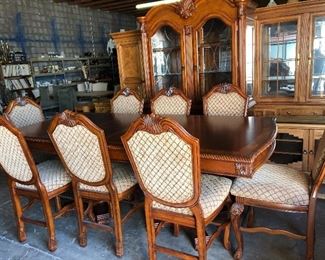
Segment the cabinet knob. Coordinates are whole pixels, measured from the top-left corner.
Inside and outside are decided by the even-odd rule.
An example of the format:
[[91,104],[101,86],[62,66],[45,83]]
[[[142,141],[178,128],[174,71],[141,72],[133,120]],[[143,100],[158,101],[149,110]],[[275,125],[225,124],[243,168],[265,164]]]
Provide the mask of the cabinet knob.
[[291,115],[291,112],[287,111],[287,113],[286,111],[287,115]]
[[307,150],[303,150],[303,154],[305,155],[308,154]]
[[315,151],[311,150],[309,152],[310,155],[314,154],[314,152]]

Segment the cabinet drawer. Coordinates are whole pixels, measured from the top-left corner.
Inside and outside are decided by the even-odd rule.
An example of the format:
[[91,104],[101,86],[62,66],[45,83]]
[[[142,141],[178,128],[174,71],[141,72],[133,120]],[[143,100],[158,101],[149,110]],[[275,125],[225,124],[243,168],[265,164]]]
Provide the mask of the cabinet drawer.
[[308,108],[300,109],[295,108],[289,109],[291,108],[287,108],[285,109],[281,109],[279,114],[282,115],[290,115],[297,116],[304,115],[306,116],[311,115],[309,116],[316,115],[324,115],[324,111],[320,109],[306,109]]

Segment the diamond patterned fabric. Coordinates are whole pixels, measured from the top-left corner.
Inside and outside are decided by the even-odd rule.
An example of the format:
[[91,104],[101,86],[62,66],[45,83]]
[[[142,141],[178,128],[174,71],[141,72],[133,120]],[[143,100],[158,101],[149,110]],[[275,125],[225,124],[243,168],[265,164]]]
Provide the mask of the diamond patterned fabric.
[[[117,163],[112,163],[113,182],[116,188],[118,193],[122,193],[127,190],[136,185],[138,183],[137,182],[131,167],[127,164]],[[91,186],[80,183],[80,187],[79,185],[80,190],[93,191],[93,192],[108,193],[107,187],[103,186]]]
[[22,106],[18,106],[18,105],[14,107],[8,116],[11,122],[18,128],[24,127],[25,126],[30,125],[44,121],[44,118],[43,113],[39,108],[27,103],[26,105]]
[[76,176],[82,180],[89,182],[97,182],[102,180],[105,176],[105,170],[99,143],[97,136],[92,133],[86,128],[84,126],[78,125],[71,127],[66,126],[61,124],[57,126],[53,134],[54,139],[62,155],[67,166],[72,174]]
[[[50,161],[46,161],[39,164],[37,166],[39,172],[40,180],[46,188],[47,192],[51,192],[68,184],[72,181],[71,180],[69,176],[66,172],[63,166],[60,161],[56,160],[52,160]],[[36,186],[32,185],[24,185],[17,183],[16,182],[16,187],[21,189],[32,190],[37,190]]]
[[244,116],[246,103],[246,100],[238,94],[234,92],[226,93],[228,94],[219,93],[217,92],[210,96],[207,101],[207,115],[233,116]]
[[[205,174],[201,174],[201,194],[199,200],[203,213],[204,217],[205,218],[209,217],[223,202],[227,197],[229,193],[232,183],[230,179],[223,177],[216,176]],[[189,215],[193,215],[191,210],[188,208],[176,208],[163,205],[157,202],[153,202],[153,208],[156,208],[168,211],[176,212],[177,213]]]
[[0,161],[1,165],[6,172],[14,178],[23,182],[31,181],[33,175],[19,142],[18,138],[5,127],[0,125]]
[[244,178],[238,178],[235,180],[231,189],[231,194],[235,196],[258,200],[268,202],[279,203],[297,206],[304,206],[309,204],[309,187],[308,176],[305,174],[289,167],[285,165],[265,164],[255,173],[252,179]]
[[325,160],[325,132],[324,132],[322,137],[319,142],[318,146],[314,160],[312,172],[312,177],[315,181],[316,179],[320,173],[320,172]]
[[128,144],[131,152],[136,164],[141,179],[146,189],[154,196],[160,199],[168,202],[177,203],[185,202],[192,198],[194,192],[192,170],[192,152],[191,147],[175,134],[170,132],[165,132],[157,135],[142,131],[138,131],[129,139]]
[[120,95],[112,102],[112,113],[122,113],[141,114],[143,109],[143,103],[138,100],[135,96],[131,95],[128,96]]
[[186,115],[187,113],[187,102],[180,95],[166,96],[162,95],[155,100],[153,105],[155,113],[161,115],[171,114],[182,115]]

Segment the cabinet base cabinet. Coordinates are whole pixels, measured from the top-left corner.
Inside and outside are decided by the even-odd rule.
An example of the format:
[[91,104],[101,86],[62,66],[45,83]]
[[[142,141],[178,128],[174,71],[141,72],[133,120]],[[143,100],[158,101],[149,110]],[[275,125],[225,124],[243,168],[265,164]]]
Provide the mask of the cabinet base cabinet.
[[[293,168],[304,172],[311,173],[312,167],[313,167],[314,159],[320,138],[321,138],[325,129],[325,124],[304,124],[278,123],[278,134],[276,140],[277,142],[276,147],[274,152],[270,158],[270,161],[276,163],[285,164]],[[320,193],[318,197],[325,200],[325,193]]]

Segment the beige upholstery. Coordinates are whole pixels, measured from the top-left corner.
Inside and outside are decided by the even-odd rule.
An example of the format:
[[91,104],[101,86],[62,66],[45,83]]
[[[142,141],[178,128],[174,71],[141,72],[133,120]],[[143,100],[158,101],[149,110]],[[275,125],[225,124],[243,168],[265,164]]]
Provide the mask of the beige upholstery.
[[209,97],[207,101],[206,114],[212,116],[212,115],[229,116],[244,116],[245,111],[246,107],[246,100],[236,92],[231,92],[226,94],[222,93],[216,92]]
[[168,96],[163,95],[159,97],[153,102],[153,104],[154,110],[156,114],[163,115],[171,114],[182,115],[186,115],[188,110],[188,105],[186,101],[180,95],[176,95]]
[[235,196],[267,202],[280,203],[288,205],[301,206],[309,205],[309,185],[308,176],[305,174],[289,167],[285,165],[271,164],[265,164],[255,173],[252,179],[246,178],[238,178],[235,180],[231,189],[231,194]]
[[125,95],[120,95],[114,100],[112,100],[111,109],[112,113],[124,113],[141,114],[143,110],[143,102],[139,101],[134,95],[123,96]]
[[[45,187],[47,191],[47,192],[51,192],[68,184],[71,182],[70,176],[67,174],[63,166],[60,161],[56,160],[51,160],[53,161],[48,161],[38,164],[37,167],[41,181]],[[24,185],[17,183],[16,186],[17,188],[29,190],[35,190],[36,192],[37,188],[33,185]]]
[[[227,178],[216,176],[206,174],[202,174],[201,179],[201,193],[200,197],[199,202],[202,208],[204,218],[208,217],[222,204],[228,195],[232,184],[231,180]],[[156,208],[174,212],[189,215],[193,215],[189,208],[176,208],[163,205],[153,201],[153,207]]]
[[12,110],[8,116],[11,122],[18,128],[20,128],[25,126],[30,125],[44,121],[44,116],[42,111],[37,107],[31,104],[27,103],[27,104],[22,106],[16,105]]
[[312,172],[312,176],[313,180],[316,180],[320,173],[325,160],[325,130],[323,134],[323,135],[319,142],[318,146],[314,160]]
[[142,181],[147,190],[156,197],[164,201],[174,203],[180,203],[188,201],[193,197],[194,191],[194,184],[192,170],[192,152],[191,147],[175,134],[170,132],[165,132],[157,135],[142,131],[138,131],[129,139],[128,144],[131,152],[134,159]]
[[0,161],[1,165],[6,172],[11,176],[19,181],[26,182],[31,180],[33,175],[24,153],[17,137],[11,132],[6,128],[4,126],[0,126]]
[[53,137],[63,157],[65,162],[71,173],[82,180],[89,182],[98,182],[103,180],[105,176],[105,170],[102,156],[99,143],[97,136],[90,132],[86,127],[79,125],[73,127],[69,127],[62,124],[58,125],[53,133]]
[[[131,188],[137,184],[137,182],[134,176],[132,169],[129,164],[116,163],[112,163],[113,182],[116,188],[118,193],[122,193],[127,190]],[[92,191],[94,192],[107,193],[108,191],[106,187],[104,186],[91,186],[80,183],[80,187],[79,185],[80,190]]]

